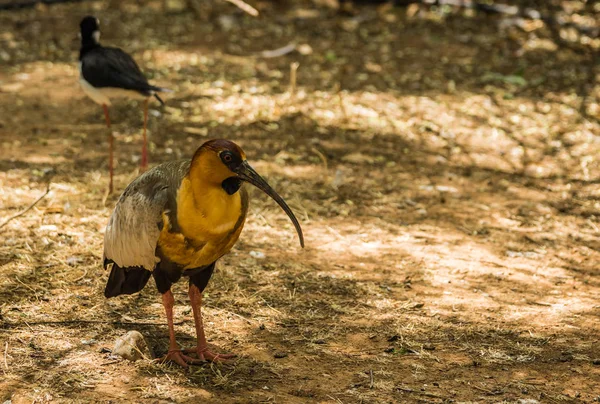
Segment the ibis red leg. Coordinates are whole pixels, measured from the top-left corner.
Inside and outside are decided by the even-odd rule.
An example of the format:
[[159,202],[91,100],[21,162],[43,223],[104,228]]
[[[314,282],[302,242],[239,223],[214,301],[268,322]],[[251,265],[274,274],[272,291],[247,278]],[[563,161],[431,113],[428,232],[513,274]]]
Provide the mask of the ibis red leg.
[[106,124],[109,132],[108,137],[109,135],[109,178],[110,176],[109,183],[109,194],[113,194],[113,176],[114,168],[113,163],[114,155],[113,157],[114,149],[114,139],[112,131],[111,126],[108,109],[107,105],[103,104],[103,108],[105,117]]
[[189,291],[189,295],[192,307],[197,337],[197,347],[194,349],[185,350],[186,353],[196,353],[199,360],[206,360],[216,362],[224,361],[235,357],[235,354],[215,354],[208,349],[208,346],[204,331],[201,312],[202,298],[202,293],[197,286],[190,284]]
[[170,290],[162,295],[162,301],[165,309],[169,331],[169,344],[168,353],[159,360],[163,362],[172,361],[185,368],[188,368],[188,363],[192,364],[201,362],[184,354],[183,354],[176,341],[174,328],[173,315],[174,298]]
[[147,138],[147,130],[148,108],[148,98],[144,102],[144,112],[143,135],[143,143],[141,163],[141,170],[146,171],[148,164]]

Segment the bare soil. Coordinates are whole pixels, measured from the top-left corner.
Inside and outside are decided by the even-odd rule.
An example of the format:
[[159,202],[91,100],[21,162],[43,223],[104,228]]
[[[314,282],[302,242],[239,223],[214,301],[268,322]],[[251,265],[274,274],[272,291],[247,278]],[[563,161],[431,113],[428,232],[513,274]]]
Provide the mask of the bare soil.
[[[600,47],[597,39],[588,42],[589,54],[554,45],[543,24],[512,25],[505,19],[456,10],[356,7],[354,14],[341,14],[308,1],[252,3],[262,13],[255,19],[226,2],[205,2],[198,17],[178,1],[152,2],[86,2],[0,13],[0,223],[26,208],[44,192],[50,179],[50,192],[34,208],[0,228],[0,402],[160,402],[283,403],[500,402],[517,403],[592,402],[600,400],[600,175],[599,72],[592,56]],[[272,201],[254,191],[248,222],[235,249],[221,260],[206,293],[204,313],[207,334],[215,349],[240,354],[231,363],[197,366],[187,373],[174,365],[117,360],[108,353],[117,337],[134,328],[144,334],[156,356],[165,353],[168,340],[162,305],[152,280],[139,295],[106,300],[102,294],[107,275],[101,267],[103,230],[119,193],[106,199],[108,143],[101,110],[78,89],[77,33],[80,17],[92,13],[100,17],[104,43],[130,50],[154,83],[173,89],[163,108],[153,103],[150,116],[151,164],[189,156],[206,139],[224,136],[243,146],[251,163],[284,196],[301,219],[308,245],[303,251],[287,218]],[[110,108],[116,134],[116,190],[122,190],[138,173],[141,144],[141,104],[122,101]],[[178,342],[190,347],[196,340],[184,281],[174,287]],[[297,51],[269,59],[261,53],[294,42]],[[290,63],[299,62],[295,93],[290,92]]]

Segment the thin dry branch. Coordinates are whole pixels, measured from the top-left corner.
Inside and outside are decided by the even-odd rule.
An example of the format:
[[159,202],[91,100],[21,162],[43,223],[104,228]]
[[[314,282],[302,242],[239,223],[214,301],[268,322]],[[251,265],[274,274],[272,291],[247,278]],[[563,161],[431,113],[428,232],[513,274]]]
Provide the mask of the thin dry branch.
[[274,58],[283,56],[292,52],[296,49],[297,45],[294,43],[290,43],[290,44],[283,46],[283,47],[272,50],[268,50],[262,51],[260,52],[259,56],[265,58]]
[[[26,323],[24,324],[28,326],[33,325],[57,325],[80,324],[105,324],[110,325],[133,326],[160,326],[167,325],[162,323],[148,322],[129,322],[115,321],[93,320],[65,320],[61,321],[38,321]],[[23,323],[18,323],[7,322],[3,323],[3,328],[18,328],[23,326]],[[174,325],[179,325],[184,324],[184,321],[174,322]]]
[[224,0],[231,3],[250,15],[255,17],[259,15],[259,13],[256,9],[245,2],[241,0]]
[[0,225],[0,229],[16,218],[22,216],[30,210],[46,196],[50,191],[50,182],[48,182],[46,190],[42,195],[25,209],[22,211],[12,216],[7,219],[1,224]]
[[291,97],[295,96],[297,80],[297,71],[299,66],[299,62],[294,62],[290,64],[290,93]]
[[4,355],[4,365],[6,370],[8,370],[9,369],[7,359],[8,353],[8,349],[9,345],[8,341],[6,341]]

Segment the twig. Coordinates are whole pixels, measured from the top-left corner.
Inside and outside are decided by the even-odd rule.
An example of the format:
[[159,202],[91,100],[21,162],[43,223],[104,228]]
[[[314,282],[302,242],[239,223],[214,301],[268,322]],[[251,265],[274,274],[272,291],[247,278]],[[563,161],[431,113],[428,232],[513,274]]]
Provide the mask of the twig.
[[212,310],[220,312],[234,316],[239,318],[249,323],[250,324],[254,323],[252,322],[258,323],[258,321],[251,319],[245,317],[241,315],[234,312],[229,311],[229,310],[217,308],[212,308]]
[[290,95],[293,99],[294,95],[295,97],[297,78],[297,71],[299,66],[299,62],[294,62],[290,64]]
[[538,302],[530,300],[526,300],[526,303],[533,305],[537,305],[547,307],[552,307],[552,304],[544,303],[542,302]]
[[374,387],[374,378],[373,371],[374,370],[370,369],[370,387],[368,388],[373,389]]
[[260,299],[264,302],[267,307],[276,312],[276,313],[281,315],[282,314],[281,311],[278,310],[271,306],[264,298],[260,297]]
[[50,191],[50,182],[48,182],[46,190],[40,197],[31,204],[24,210],[12,216],[7,219],[1,224],[0,223],[0,228],[2,228],[14,219],[24,215],[26,213],[30,210],[46,196]]
[[344,120],[344,122],[348,122],[349,120],[348,115],[343,98],[342,93],[341,91],[337,93],[340,107]]
[[325,169],[327,170],[328,168],[328,164],[326,156],[316,148],[312,146],[311,151],[314,153],[319,157],[323,164]]
[[83,278],[88,275],[86,274],[88,273],[87,269],[84,269],[84,274],[79,277],[71,281],[73,283],[78,282],[78,281],[83,279]]
[[343,404],[343,402],[341,400],[330,395],[328,395],[326,396],[330,398],[337,403]]
[[7,355],[8,357],[8,341],[6,341],[5,348],[4,357],[4,361],[5,369],[8,370]]
[[36,290],[31,287],[23,282],[17,277],[15,275],[15,279],[22,285],[25,286],[25,287],[33,292],[35,296],[37,301],[39,302],[39,298]]
[[274,58],[283,56],[292,52],[296,49],[296,45],[295,43],[291,43],[287,45],[273,50],[266,50],[259,53],[259,56],[265,58]]
[[326,229],[332,233],[333,235],[337,236],[340,240],[344,239],[344,236],[336,230],[333,228],[329,226],[326,226]]
[[259,15],[259,13],[256,9],[245,2],[241,0],[224,0],[231,3],[250,15],[255,17]]
[[[63,321],[41,321],[28,323],[24,323],[29,327],[32,325],[61,325],[82,323],[83,324],[102,324],[123,325],[130,326],[128,325],[139,326],[160,326],[165,325],[161,323],[139,322],[130,322],[114,321],[92,320],[65,320]],[[7,328],[12,327],[18,327],[23,325],[18,323],[5,322],[3,325]],[[184,324],[184,321],[174,322],[174,325],[179,325]]]

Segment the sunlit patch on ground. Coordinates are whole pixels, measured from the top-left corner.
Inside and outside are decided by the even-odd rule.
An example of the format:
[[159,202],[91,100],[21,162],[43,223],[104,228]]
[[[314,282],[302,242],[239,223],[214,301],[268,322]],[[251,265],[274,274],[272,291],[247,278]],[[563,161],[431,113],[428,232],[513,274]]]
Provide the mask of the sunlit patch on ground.
[[[585,55],[558,47],[535,22],[517,28],[501,18],[431,10],[358,8],[358,16],[338,15],[307,0],[284,5],[260,3],[261,17],[250,18],[225,1],[201,3],[206,15],[197,17],[177,1],[109,6],[101,1],[0,13],[0,111],[0,319],[0,402],[98,401],[253,402],[514,402],[528,399],[540,402],[591,402],[599,396],[600,233],[598,83]],[[77,23],[88,12],[103,19],[104,42],[129,49],[156,83],[173,89],[164,107],[152,104],[149,123],[151,164],[190,156],[203,141],[219,136],[237,141],[246,151],[251,164],[284,196],[303,224],[307,249],[301,250],[292,226],[273,202],[254,190],[246,227],[238,244],[222,259],[205,295],[207,336],[216,349],[241,355],[229,364],[195,367],[190,373],[148,360],[131,363],[107,355],[116,337],[135,328],[145,335],[156,357],[167,350],[167,330],[162,307],[152,280],[140,294],[106,301],[102,294],[107,275],[101,267],[103,230],[118,194],[104,201],[107,182],[107,136],[101,109],[85,98],[77,83]],[[116,189],[121,190],[138,174],[142,115],[140,104],[121,102],[110,108],[116,134]],[[195,336],[185,282],[174,287],[176,329],[181,345],[192,346]],[[299,50],[278,58],[263,58],[261,52],[296,43]],[[44,194],[49,179],[51,191],[28,212],[2,224]],[[290,93],[290,63],[299,62],[294,94]],[[599,50],[594,38],[588,48]]]

